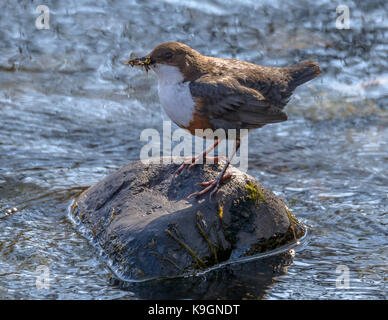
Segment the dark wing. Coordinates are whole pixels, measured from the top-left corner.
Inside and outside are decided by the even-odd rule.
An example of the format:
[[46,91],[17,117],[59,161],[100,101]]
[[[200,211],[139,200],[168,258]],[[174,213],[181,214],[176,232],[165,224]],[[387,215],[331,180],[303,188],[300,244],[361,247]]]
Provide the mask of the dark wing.
[[[306,60],[289,67],[270,67],[255,65],[248,63],[244,63],[244,72],[239,72],[234,76],[240,84],[244,86],[260,92],[272,105],[282,109],[284,108],[290,99],[292,94],[296,87],[316,77],[320,72],[319,65],[315,62],[310,60]],[[239,62],[240,66],[243,63]]]
[[231,129],[248,129],[257,128],[269,123],[281,122],[287,120],[287,115],[279,108],[273,105],[259,92],[251,88],[246,87],[240,84],[235,78],[229,77],[212,78],[206,75],[190,83],[190,90],[193,97],[199,107],[199,116],[207,117],[212,125],[216,128]]
[[293,91],[296,88],[291,88],[289,84],[292,79],[288,71],[284,68],[262,66],[246,63],[243,68],[244,72],[238,72],[234,76],[239,83],[244,86],[255,90],[259,92],[274,106],[283,109],[289,101]]

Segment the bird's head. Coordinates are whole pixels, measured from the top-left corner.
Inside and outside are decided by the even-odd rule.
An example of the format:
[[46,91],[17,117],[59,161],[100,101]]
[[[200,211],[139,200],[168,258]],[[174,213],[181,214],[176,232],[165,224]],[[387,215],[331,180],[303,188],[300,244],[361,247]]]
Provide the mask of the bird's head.
[[189,69],[193,67],[196,59],[200,55],[197,51],[182,43],[176,42],[167,42],[160,44],[156,47],[147,55],[141,58],[130,59],[123,64],[134,66],[143,66],[147,72],[150,68],[154,70],[159,77],[164,77],[167,70],[179,70],[183,74],[189,72]]

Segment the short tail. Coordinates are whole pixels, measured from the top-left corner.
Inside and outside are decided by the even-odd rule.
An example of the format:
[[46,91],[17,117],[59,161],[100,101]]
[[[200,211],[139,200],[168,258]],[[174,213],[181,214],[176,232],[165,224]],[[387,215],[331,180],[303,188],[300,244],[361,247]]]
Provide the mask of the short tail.
[[305,60],[303,61],[298,63],[292,66],[288,67],[285,68],[290,75],[291,76],[291,80],[289,83],[289,85],[292,90],[296,88],[298,86],[316,77],[320,74],[321,70],[318,64],[318,63],[315,62],[311,60]]

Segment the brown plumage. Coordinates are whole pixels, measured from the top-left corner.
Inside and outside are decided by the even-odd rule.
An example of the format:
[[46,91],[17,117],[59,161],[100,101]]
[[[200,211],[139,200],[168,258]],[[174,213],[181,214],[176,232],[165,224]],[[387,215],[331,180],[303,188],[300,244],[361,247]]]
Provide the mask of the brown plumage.
[[[287,121],[287,115],[283,110],[296,87],[314,78],[321,72],[317,62],[306,60],[289,67],[275,67],[261,66],[248,62],[235,59],[204,56],[195,50],[184,44],[177,42],[167,42],[159,45],[148,55],[140,59],[132,59],[124,63],[132,65],[140,65],[153,68],[157,71],[159,66],[165,66],[176,67],[183,78],[176,85],[188,84],[194,107],[191,113],[189,122],[176,121],[177,124],[195,134],[195,129],[222,129],[226,130],[231,129],[249,129],[260,128],[266,124]],[[205,189],[207,191],[214,188],[213,192],[217,190],[230,161],[228,161],[225,169],[212,185]],[[189,163],[184,163],[177,171],[181,170]],[[236,141],[237,150],[240,141]],[[205,192],[198,192],[195,197]],[[205,152],[201,157],[207,156]],[[196,161],[198,157],[191,159]],[[181,112],[186,112],[183,108]]]

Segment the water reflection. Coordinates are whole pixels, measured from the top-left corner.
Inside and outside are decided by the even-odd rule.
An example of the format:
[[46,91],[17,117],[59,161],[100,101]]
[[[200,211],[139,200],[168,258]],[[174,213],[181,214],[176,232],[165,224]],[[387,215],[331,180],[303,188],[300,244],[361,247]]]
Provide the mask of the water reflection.
[[125,282],[112,278],[111,284],[119,288],[130,291],[137,297],[141,299],[244,299],[262,299],[266,296],[266,291],[273,282],[275,278],[286,273],[288,266],[292,264],[293,260],[293,251],[288,251],[280,254],[244,263],[240,263],[227,265],[222,268],[211,271],[201,276],[149,281],[141,283],[131,283]]

